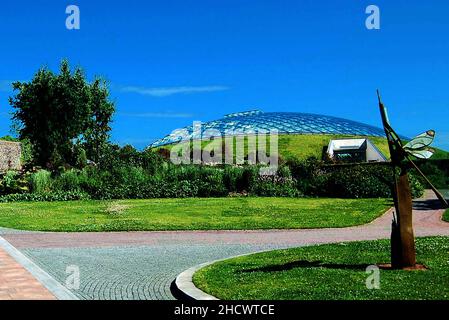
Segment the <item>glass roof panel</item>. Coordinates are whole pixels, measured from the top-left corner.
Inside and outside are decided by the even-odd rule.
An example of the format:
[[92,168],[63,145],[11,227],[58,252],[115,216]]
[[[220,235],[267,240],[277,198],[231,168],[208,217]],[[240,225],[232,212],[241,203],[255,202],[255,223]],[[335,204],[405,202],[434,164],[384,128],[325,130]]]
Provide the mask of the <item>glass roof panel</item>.
[[[208,122],[202,123],[201,130],[203,132],[208,129],[214,129],[220,131],[222,135],[229,134],[229,131],[241,134],[247,132],[277,130],[279,134],[285,133],[306,134],[336,134],[385,137],[384,130],[373,126],[350,120],[330,116],[302,113],[276,112],[269,112],[265,113],[258,110],[247,112],[240,112],[225,116],[224,118]],[[167,136],[153,143],[150,147],[157,147],[177,142],[181,140],[201,138],[197,135],[193,135],[193,126],[189,126],[182,129],[190,133],[188,137],[181,137],[175,133]]]

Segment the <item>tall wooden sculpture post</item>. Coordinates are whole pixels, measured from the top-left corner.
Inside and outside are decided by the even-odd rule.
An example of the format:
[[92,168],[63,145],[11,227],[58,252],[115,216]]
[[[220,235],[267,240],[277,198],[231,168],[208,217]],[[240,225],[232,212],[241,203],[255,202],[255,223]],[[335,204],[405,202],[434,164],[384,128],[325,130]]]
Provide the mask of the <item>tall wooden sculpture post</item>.
[[415,168],[423,177],[446,208],[448,205],[445,199],[423,174],[412,160],[410,155],[423,159],[428,159],[433,155],[434,151],[427,147],[433,142],[435,135],[435,131],[430,130],[418,136],[411,141],[404,145],[399,137],[391,126],[388,117],[387,111],[381,100],[380,94],[378,90],[379,107],[386,136],[388,140],[394,179],[393,186],[393,197],[395,208],[395,214],[392,225],[391,246],[391,260],[392,268],[398,269],[409,268],[414,268],[416,265],[416,257],[415,244],[412,215],[412,199],[411,190],[408,177],[408,172],[410,168]]

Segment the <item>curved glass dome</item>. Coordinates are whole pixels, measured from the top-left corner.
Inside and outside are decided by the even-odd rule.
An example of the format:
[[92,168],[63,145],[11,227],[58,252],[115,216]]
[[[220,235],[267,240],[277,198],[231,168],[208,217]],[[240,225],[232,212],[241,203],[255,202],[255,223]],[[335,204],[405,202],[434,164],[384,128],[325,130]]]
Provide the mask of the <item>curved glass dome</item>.
[[269,132],[272,130],[277,130],[279,134],[319,134],[342,135],[373,136],[382,137],[386,135],[382,129],[369,125],[358,122],[336,117],[321,115],[304,113],[282,112],[264,112],[256,110],[230,114],[221,119],[203,123],[201,123],[201,128],[195,130],[194,126],[190,126],[176,130],[171,134],[153,143],[150,147],[157,147],[174,143],[184,140],[199,139],[206,130],[213,130],[220,133],[221,136],[228,136],[261,132]]

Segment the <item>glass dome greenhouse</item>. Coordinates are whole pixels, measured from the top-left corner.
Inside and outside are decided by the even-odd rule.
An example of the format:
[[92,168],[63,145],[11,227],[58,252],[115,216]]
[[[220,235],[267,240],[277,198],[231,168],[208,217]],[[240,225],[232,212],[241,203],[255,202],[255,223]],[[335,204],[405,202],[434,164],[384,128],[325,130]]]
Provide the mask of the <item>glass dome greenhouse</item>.
[[330,116],[305,113],[283,112],[264,112],[257,110],[253,111],[241,112],[227,115],[222,119],[201,123],[200,130],[195,129],[193,125],[177,130],[161,139],[154,142],[150,147],[158,147],[183,141],[200,139],[206,130],[213,130],[220,133],[221,136],[229,136],[242,134],[261,133],[261,132],[268,133],[274,129],[280,134],[317,134],[340,135],[369,136],[385,137],[383,129],[351,120]]

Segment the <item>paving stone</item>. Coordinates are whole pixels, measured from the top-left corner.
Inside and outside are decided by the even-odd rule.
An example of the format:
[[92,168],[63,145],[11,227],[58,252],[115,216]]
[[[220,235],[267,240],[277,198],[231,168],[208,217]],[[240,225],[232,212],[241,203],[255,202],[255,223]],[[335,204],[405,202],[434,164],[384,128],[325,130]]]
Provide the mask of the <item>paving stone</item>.
[[48,300],[52,300],[56,298],[40,283],[25,269],[10,256],[4,250],[0,248],[0,300],[29,300],[33,299]]

